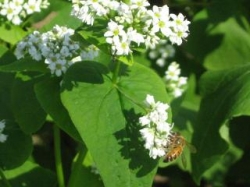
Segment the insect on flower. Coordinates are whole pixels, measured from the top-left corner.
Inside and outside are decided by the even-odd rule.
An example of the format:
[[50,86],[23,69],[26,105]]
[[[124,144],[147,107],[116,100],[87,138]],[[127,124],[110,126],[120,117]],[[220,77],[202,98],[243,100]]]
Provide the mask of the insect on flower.
[[182,162],[185,169],[186,167],[186,159],[183,153],[183,151],[186,145],[188,147],[191,153],[196,153],[196,148],[185,140],[185,138],[178,133],[174,132],[175,133],[172,133],[170,138],[170,142],[167,146],[167,152],[164,158],[164,162],[170,162],[176,159],[180,156],[181,156]]

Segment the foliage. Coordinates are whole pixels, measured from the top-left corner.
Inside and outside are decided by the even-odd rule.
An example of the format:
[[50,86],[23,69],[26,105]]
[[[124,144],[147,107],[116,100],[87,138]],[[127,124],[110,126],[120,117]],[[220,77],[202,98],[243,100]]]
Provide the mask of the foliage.
[[[236,185],[236,181],[243,181],[245,185],[250,183],[249,178],[249,148],[250,82],[250,59],[249,8],[247,1],[219,0],[170,0],[168,5],[171,11],[177,14],[181,11],[190,21],[189,35],[182,46],[174,46],[176,55],[164,61],[163,67],[159,67],[149,56],[149,49],[145,50],[142,46],[133,46],[134,51],[127,56],[115,56],[105,38],[101,34],[106,28],[102,25],[107,24],[105,19],[96,19],[97,27],[86,26],[70,14],[73,3],[61,0],[51,1],[49,8],[28,17],[27,21],[18,26],[1,20],[0,29],[0,121],[5,119],[5,127],[2,133],[7,135],[7,140],[0,144],[0,186],[41,186],[51,187],[56,185],[62,187],[66,184],[70,187],[86,186],[101,187],[141,187],[158,185],[157,176],[169,176],[172,180],[171,186],[182,186],[186,183],[196,186],[208,183],[216,186],[229,184]],[[51,74],[46,64],[41,60],[37,62],[30,57],[16,59],[14,51],[20,40],[37,28],[41,32],[51,31],[55,24],[66,26],[75,30],[72,40],[79,42],[79,46],[84,49],[92,43],[99,48],[99,55],[92,59],[82,59],[76,63],[72,63],[61,77]],[[187,161],[187,168],[182,167],[181,157],[172,162],[165,163],[162,158],[154,159],[150,157],[140,133],[142,127],[138,119],[148,111],[145,101],[147,94],[153,95],[156,101],[170,104],[168,123],[174,123],[173,130],[178,132],[198,150],[195,154],[191,154],[186,145],[183,154]],[[164,73],[173,60],[178,62],[184,76],[188,77],[184,95],[175,99],[172,94],[168,93]],[[178,174],[187,176],[186,181],[176,182],[183,179]]]

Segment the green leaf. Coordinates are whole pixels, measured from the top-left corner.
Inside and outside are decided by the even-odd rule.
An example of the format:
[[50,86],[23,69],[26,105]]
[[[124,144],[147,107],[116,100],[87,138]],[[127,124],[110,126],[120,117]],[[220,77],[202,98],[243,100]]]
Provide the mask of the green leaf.
[[0,71],[5,72],[11,72],[28,71],[34,71],[46,73],[50,71],[47,68],[45,63],[40,61],[38,62],[34,60],[30,57],[27,57],[20,60],[18,60],[12,63],[6,65],[0,66]]
[[27,133],[31,133],[35,132],[40,129],[40,127],[44,124],[46,117],[47,114],[45,113],[36,97],[36,95],[34,91],[34,86],[37,82],[41,81],[42,77],[35,77],[22,74],[18,74],[13,84],[12,92],[11,97],[12,99],[11,104],[14,115],[18,123],[23,131]]
[[223,159],[220,159],[216,164],[211,167],[205,172],[204,177],[205,179],[210,181],[211,185],[218,186],[223,186],[225,178],[226,175],[228,170],[232,165],[233,163],[241,158],[243,151],[238,148],[234,146],[230,140],[229,133],[229,129],[227,125],[223,125],[220,129],[220,133],[222,137],[222,138],[226,140],[229,146],[229,148],[227,152],[223,155]]
[[55,123],[72,137],[76,140],[81,141],[81,140],[80,136],[71,120],[67,111],[64,107],[60,99],[60,83],[61,79],[57,78],[53,78],[49,77],[51,78],[40,82],[35,85],[35,91],[37,98],[39,101],[44,110],[51,116]]
[[8,53],[8,48],[6,46],[2,45],[0,45],[0,57],[2,57],[7,51]]
[[47,31],[52,29],[55,25],[66,26],[70,28],[75,29],[81,25],[82,24],[80,20],[75,17],[71,16],[70,16],[72,9],[72,3],[68,2],[58,1],[51,1],[51,6],[48,8],[51,8],[50,12],[49,19],[45,20],[45,24],[43,23],[41,31]]
[[219,70],[234,67],[248,63],[250,59],[250,39],[249,30],[244,23],[245,21],[247,24],[247,18],[243,15],[243,11],[241,9],[239,1],[225,0],[221,1],[214,1],[209,8],[203,10],[197,14],[195,16],[190,27],[190,35],[186,46],[186,50],[192,54],[196,58],[195,61],[202,62],[205,67],[210,70]]
[[4,73],[0,72],[0,106],[0,120],[3,119],[13,119],[13,115],[11,109],[10,103],[11,101],[10,92],[12,84],[14,79],[14,75],[9,73]]
[[[74,180],[69,186],[80,187],[84,186],[95,187],[102,187],[104,186],[98,171],[94,164],[94,162],[89,152],[88,151],[84,158],[83,162],[80,166],[76,164],[80,164],[76,162],[74,162],[73,165],[74,170],[77,166],[77,172],[73,173],[75,176],[73,176]],[[75,159],[75,160],[78,158],[79,154],[78,154]]]
[[132,54],[129,54],[129,56],[121,56],[117,59],[120,61],[124,63],[125,64],[130,66],[134,64],[134,62]]
[[19,166],[25,162],[28,158],[32,152],[32,141],[31,136],[23,133],[20,129],[17,124],[11,121],[6,120],[6,126],[3,132],[3,134],[7,135],[7,139],[4,143],[0,143],[0,167],[7,170],[12,169]]
[[[13,187],[17,186],[34,187],[34,186],[39,187],[52,187],[56,186],[56,182],[57,183],[55,174],[49,170],[41,167],[40,166],[29,161],[27,161],[21,166],[17,168],[12,170],[6,171],[4,173],[6,177],[10,182]],[[0,183],[1,185],[1,180]]]
[[193,169],[195,181],[199,182],[204,172],[218,161],[228,148],[227,144],[221,137],[219,133],[219,128],[234,116],[250,115],[250,99],[249,101],[250,93],[250,76],[249,71],[250,65],[246,65],[235,68],[229,70],[213,71],[205,73],[201,80],[201,91],[204,97],[202,100],[198,117],[198,121],[194,128],[193,144],[197,147],[197,154],[193,154]]
[[9,24],[0,24],[0,34],[1,32],[0,39],[2,40],[13,45],[14,45],[19,41],[23,39],[23,37],[28,33],[26,32],[19,26],[17,26]]
[[96,46],[105,53],[107,54],[111,54],[111,52],[110,45],[106,42],[106,38],[104,37],[105,29],[105,23],[107,26],[107,23],[103,20],[96,20],[95,27],[90,27],[86,26],[81,28],[81,30],[77,33],[80,34],[87,42]]
[[[140,139],[139,131],[138,118],[146,112],[141,106],[146,98],[146,94],[151,94],[155,96],[156,100],[167,102],[167,96],[164,85],[160,78],[151,70],[139,64],[135,64],[126,70],[117,84],[111,83],[111,76],[104,66],[95,64],[93,63],[78,63],[71,66],[64,77],[62,97],[62,102],[68,110],[73,122],[78,130],[93,158],[103,180],[105,186],[112,187],[120,186],[123,187],[139,187],[150,186],[157,168],[158,160],[151,159],[147,150],[143,147],[143,143]],[[88,75],[92,75],[91,79]]]

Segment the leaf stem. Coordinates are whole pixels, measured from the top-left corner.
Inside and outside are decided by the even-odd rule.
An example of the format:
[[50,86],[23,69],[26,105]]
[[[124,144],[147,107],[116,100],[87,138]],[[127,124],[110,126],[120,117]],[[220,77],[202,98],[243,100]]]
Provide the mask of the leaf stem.
[[61,152],[61,143],[60,134],[60,130],[55,124],[54,126],[54,149],[55,161],[57,177],[59,187],[65,187],[64,181],[64,177],[62,165]]
[[6,187],[11,187],[11,185],[5,176],[1,168],[0,169],[0,176],[2,180]]
[[[85,148],[81,143],[79,147],[79,152],[77,156],[77,158],[73,166],[71,175],[70,176],[69,182],[68,183],[68,187],[75,187],[76,185],[77,179],[78,179],[80,174],[81,174],[80,172],[82,165],[84,159],[86,155],[86,150]],[[87,178],[86,180],[88,180]]]
[[113,61],[115,65],[114,73],[112,79],[113,84],[116,84],[117,83],[117,79],[119,74],[121,63],[121,62],[117,60],[116,61],[114,57]]

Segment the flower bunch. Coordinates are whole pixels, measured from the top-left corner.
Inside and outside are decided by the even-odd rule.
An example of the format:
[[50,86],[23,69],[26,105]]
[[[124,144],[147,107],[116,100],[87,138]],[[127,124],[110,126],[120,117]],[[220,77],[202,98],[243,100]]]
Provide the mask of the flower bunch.
[[170,105],[159,102],[155,102],[154,97],[150,95],[146,95],[146,103],[149,108],[149,112],[146,115],[139,118],[139,122],[143,128],[140,131],[141,135],[145,142],[145,148],[149,150],[149,156],[155,159],[158,157],[163,157],[166,153],[166,148],[169,143],[171,135],[171,132],[173,125],[167,122],[168,116],[168,114],[166,110],[170,107],[168,106]]
[[45,9],[48,8],[49,4],[50,3],[46,0],[4,0],[4,2],[0,3],[0,15],[1,15],[7,18],[7,20],[14,24],[15,25],[20,25],[27,16],[32,14],[36,12],[41,12],[41,9]]
[[45,58],[44,62],[48,65],[48,67],[53,75],[54,73],[56,76],[60,76],[65,73],[67,69],[70,65],[74,63],[73,59],[80,55],[80,47],[78,42],[73,41],[70,37],[74,34],[74,30],[69,28],[56,25],[52,30],[42,34],[36,30],[20,42],[17,45],[15,52],[17,59],[21,59],[28,53],[34,60],[39,61]]
[[8,136],[2,133],[5,127],[5,122],[6,124],[5,120],[1,120],[3,121],[0,121],[0,142],[3,143],[6,141]]
[[166,72],[165,73],[165,78],[168,92],[173,96],[176,98],[182,95],[184,91],[184,88],[187,83],[187,78],[185,77],[181,77],[180,75],[181,71],[178,64],[176,62],[172,62],[169,66]]
[[172,45],[167,42],[167,40],[161,40],[158,45],[153,48],[150,48],[148,53],[149,57],[151,60],[155,60],[157,65],[161,67],[163,67],[166,63],[167,59],[174,57],[175,53],[175,49]]
[[88,25],[94,25],[96,19],[105,19],[108,21],[107,30],[104,34],[107,43],[111,44],[112,54],[115,55],[127,55],[132,52],[133,48],[143,45],[147,47],[153,47],[159,43],[160,39],[169,39],[172,44],[180,45],[184,39],[188,36],[188,26],[190,22],[186,20],[182,14],[177,15],[173,14],[169,14],[169,9],[167,5],[162,6],[164,7],[153,6],[152,10],[147,8],[151,4],[146,0],[131,0],[129,4],[112,0],[95,0],[97,1],[89,0],[73,0],[73,6],[72,15],[76,17]]
[[92,44],[93,45],[90,45],[84,49],[81,53],[81,58],[85,60],[92,60],[98,56],[99,54],[99,50],[96,46]]

